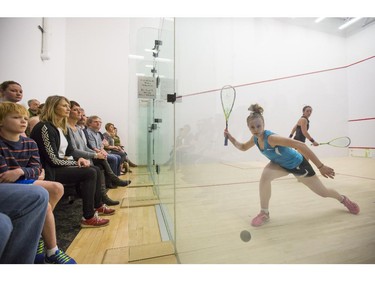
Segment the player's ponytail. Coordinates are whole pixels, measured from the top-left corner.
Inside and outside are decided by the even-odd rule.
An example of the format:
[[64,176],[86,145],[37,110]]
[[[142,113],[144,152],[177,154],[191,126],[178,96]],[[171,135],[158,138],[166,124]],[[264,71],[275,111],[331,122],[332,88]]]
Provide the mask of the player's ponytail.
[[252,104],[248,109],[250,112],[249,116],[247,118],[247,122],[248,122],[256,118],[261,118],[263,121],[264,123],[263,112],[264,111],[263,108],[258,104]]

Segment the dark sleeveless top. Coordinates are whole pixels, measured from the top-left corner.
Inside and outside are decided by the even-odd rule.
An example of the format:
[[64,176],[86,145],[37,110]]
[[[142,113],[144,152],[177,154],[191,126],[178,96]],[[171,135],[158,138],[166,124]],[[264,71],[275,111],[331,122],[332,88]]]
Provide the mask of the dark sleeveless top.
[[[296,131],[294,139],[297,140],[302,141],[300,142],[305,142],[306,138],[303,134],[301,128],[301,126],[297,125]],[[307,117],[303,116],[300,118],[305,118],[307,121],[307,131],[309,128],[309,121]]]

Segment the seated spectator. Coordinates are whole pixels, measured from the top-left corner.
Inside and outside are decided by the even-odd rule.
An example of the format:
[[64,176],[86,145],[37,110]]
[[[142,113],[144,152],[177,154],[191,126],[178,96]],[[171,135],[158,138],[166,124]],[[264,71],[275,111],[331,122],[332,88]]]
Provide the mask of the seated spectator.
[[122,164],[120,155],[113,154],[109,154],[104,148],[103,137],[100,131],[102,122],[99,116],[90,116],[86,123],[87,127],[84,131],[86,136],[89,148],[93,149],[96,153],[101,153],[106,156],[111,168],[115,175],[120,176],[121,168],[121,164]]
[[[131,172],[130,168],[128,167],[131,166],[135,167],[138,165],[133,164],[129,159],[127,154],[120,142],[120,140],[116,133],[115,126],[111,123],[107,123],[105,126],[106,131],[103,135],[103,136],[106,141],[103,141],[105,150],[109,153],[120,155],[121,159],[121,164],[123,174],[124,173]],[[118,145],[114,144],[116,140]]]
[[[58,248],[57,244],[55,222],[53,210],[63,194],[63,187],[59,182],[45,181],[43,179],[44,175],[41,175],[42,169],[37,145],[32,139],[22,136],[27,126],[28,112],[22,105],[10,102],[2,102],[0,105],[0,182],[7,183],[36,184],[43,187],[49,192],[49,201],[46,218],[42,233],[38,249],[35,259],[35,263],[75,263],[75,261]],[[46,255],[44,252],[44,242],[46,245]]]
[[109,147],[108,145],[108,150],[114,151],[114,153],[116,153],[115,151],[124,152],[126,155],[125,160],[131,168],[132,167],[137,167],[137,165],[131,162],[126,151],[124,147],[121,143],[121,141],[118,135],[117,134],[117,128],[111,123],[107,123],[105,126],[106,132],[103,134],[104,138],[108,141]]
[[78,120],[77,125],[79,127],[82,129],[85,129],[86,127],[87,117],[85,113],[85,110],[82,108],[80,108],[81,116],[80,120]]
[[72,146],[68,135],[67,122],[70,111],[70,103],[68,99],[62,96],[55,95],[47,98],[43,109],[40,115],[40,122],[36,124],[31,133],[31,137],[35,140],[39,147],[39,151],[42,163],[46,173],[46,179],[56,181],[65,184],[80,183],[80,193],[82,197],[83,207],[83,216],[81,220],[81,227],[99,227],[108,225],[109,221],[98,216],[98,215],[109,215],[114,214],[115,210],[108,208],[102,201],[100,178],[98,176],[100,169],[95,166],[90,166],[90,161],[83,158],[73,159],[72,154]]
[[40,114],[40,110],[39,105],[40,107],[40,102],[36,99],[32,99],[28,101],[28,104],[29,108],[28,107],[29,116],[30,118],[34,116],[38,116]]
[[113,134],[113,130],[114,126],[112,123],[107,123],[105,127],[106,131],[103,135],[103,141],[104,149],[110,154],[120,155],[121,169],[121,171],[124,173],[128,172],[127,155],[127,153],[119,146],[115,146],[114,144],[114,140],[112,136],[108,131],[109,129]]
[[43,102],[42,104],[40,104],[38,108],[39,112],[39,114],[31,117],[29,117],[27,130],[26,131],[26,135],[29,136],[30,136],[30,134],[34,126],[40,121],[39,116],[39,115],[43,108],[44,104]]
[[23,91],[21,86],[18,82],[12,81],[4,81],[0,86],[0,93],[1,101],[7,101],[11,102],[16,103],[21,101],[23,97]]
[[[96,165],[104,171],[104,175],[107,179],[107,182],[110,182],[115,185],[123,186],[127,186],[130,182],[121,180],[114,174],[109,165],[107,161],[105,156],[101,153],[97,153],[91,149],[87,145],[87,141],[82,129],[76,125],[77,121],[81,119],[80,105],[74,101],[70,101],[70,108],[71,108],[68,120],[68,124],[69,136],[73,147],[73,151],[72,155],[77,158],[82,157],[91,161],[91,165]],[[102,184],[102,193],[103,203],[110,205],[115,205],[119,204],[119,201],[114,201],[108,197],[106,193],[106,189],[104,184]],[[102,172],[99,175],[100,179],[102,176]],[[106,181],[101,180],[102,183]]]
[[0,264],[33,264],[40,237],[45,220],[48,202],[48,193],[43,187],[35,185],[12,184],[8,183],[0,183]]

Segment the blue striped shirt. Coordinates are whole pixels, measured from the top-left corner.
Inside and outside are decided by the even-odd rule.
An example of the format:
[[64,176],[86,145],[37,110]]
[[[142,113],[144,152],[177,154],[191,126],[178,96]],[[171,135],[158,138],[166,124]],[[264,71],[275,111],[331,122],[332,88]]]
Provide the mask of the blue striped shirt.
[[24,172],[24,176],[20,177],[19,180],[28,180],[32,179],[34,180],[38,179],[42,169],[42,166],[40,160],[38,147],[36,143],[33,139],[27,137],[21,136],[17,142],[7,140],[1,137],[0,138],[0,173],[10,170],[21,168]]

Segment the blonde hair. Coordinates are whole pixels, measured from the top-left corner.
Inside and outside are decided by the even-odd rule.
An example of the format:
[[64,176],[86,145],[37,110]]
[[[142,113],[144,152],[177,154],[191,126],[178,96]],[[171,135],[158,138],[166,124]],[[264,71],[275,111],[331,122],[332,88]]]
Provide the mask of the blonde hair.
[[11,102],[5,101],[0,103],[0,123],[1,125],[7,115],[14,113],[20,114],[20,115],[24,116],[29,117],[29,115],[27,109],[23,106],[19,104]]
[[264,123],[263,113],[264,109],[258,104],[252,104],[248,109],[250,112],[249,116],[247,118],[247,123],[248,123],[252,120],[257,118],[261,118]]
[[67,134],[67,118],[62,118],[57,117],[56,112],[55,113],[57,107],[61,100],[65,100],[70,106],[70,102],[66,97],[62,96],[55,95],[53,96],[49,96],[46,100],[42,110],[40,114],[40,121],[46,121],[51,123],[57,128],[61,128],[65,135]]

